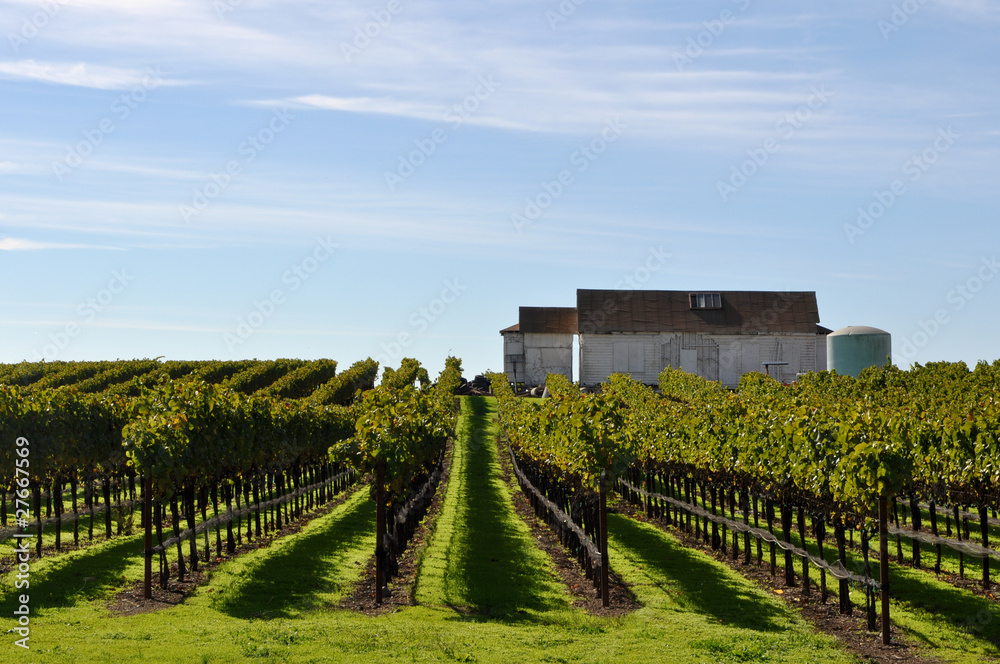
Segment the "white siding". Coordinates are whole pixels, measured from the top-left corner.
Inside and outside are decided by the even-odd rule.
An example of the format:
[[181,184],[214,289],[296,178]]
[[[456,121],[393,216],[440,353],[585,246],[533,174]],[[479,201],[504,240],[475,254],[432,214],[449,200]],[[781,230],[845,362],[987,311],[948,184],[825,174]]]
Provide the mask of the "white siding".
[[751,372],[763,372],[764,369],[761,364],[764,359],[761,354],[762,348],[756,339],[748,339],[742,342],[736,338],[734,345],[739,358],[740,372],[735,378],[731,386],[737,386],[742,375]]
[[559,373],[573,379],[572,358],[573,334],[548,334],[526,333],[524,337],[525,359],[525,382],[532,385],[543,385],[548,373]]
[[815,342],[816,371],[828,370],[827,349],[827,342],[826,335],[818,335]]
[[627,373],[640,382],[654,385],[658,380],[658,374],[662,370],[659,339],[661,335],[653,333],[594,335],[581,335],[580,345],[581,349],[580,374],[582,384],[593,385],[605,381],[613,372]]
[[525,368],[524,335],[519,332],[504,332],[504,370],[509,381],[514,382],[521,383],[525,382]]
[[698,373],[698,349],[680,348],[680,368],[687,373]]
[[[666,333],[624,333],[603,335],[580,335],[580,379],[583,384],[592,385],[602,382],[613,372],[630,373],[634,379],[647,384],[657,384],[660,371],[667,365],[690,370],[710,380],[717,380],[729,387],[737,387],[742,374],[752,371],[765,372],[761,362],[780,361],[789,365],[772,369],[772,374],[786,382],[794,382],[796,374],[826,368],[817,364],[817,345],[826,343],[814,335],[709,335]],[[637,370],[640,352],[643,370]]]

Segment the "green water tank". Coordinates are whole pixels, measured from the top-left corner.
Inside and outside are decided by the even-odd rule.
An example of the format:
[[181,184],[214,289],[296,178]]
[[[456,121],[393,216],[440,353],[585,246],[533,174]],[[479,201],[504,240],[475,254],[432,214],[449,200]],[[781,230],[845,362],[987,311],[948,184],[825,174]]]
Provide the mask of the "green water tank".
[[891,363],[891,335],[883,330],[866,326],[849,326],[831,333],[827,337],[827,362],[829,370],[834,370],[839,374],[850,375],[856,378],[864,368],[872,366],[881,366]]

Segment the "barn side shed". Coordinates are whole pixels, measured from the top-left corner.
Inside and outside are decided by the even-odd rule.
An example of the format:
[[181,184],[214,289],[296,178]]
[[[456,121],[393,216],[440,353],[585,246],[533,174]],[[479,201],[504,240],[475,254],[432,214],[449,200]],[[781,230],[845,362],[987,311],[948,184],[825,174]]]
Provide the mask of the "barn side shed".
[[519,307],[519,323],[499,331],[504,339],[504,370],[511,382],[531,386],[544,384],[546,377],[549,373],[560,373],[573,380],[573,339],[577,332],[577,310],[571,307]]

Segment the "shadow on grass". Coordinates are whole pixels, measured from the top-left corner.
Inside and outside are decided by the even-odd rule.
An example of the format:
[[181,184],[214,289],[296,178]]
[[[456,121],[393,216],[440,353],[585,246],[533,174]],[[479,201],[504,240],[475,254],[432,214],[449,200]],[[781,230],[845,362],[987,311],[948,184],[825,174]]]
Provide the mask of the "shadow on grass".
[[12,615],[12,611],[20,605],[14,603],[21,593],[30,595],[32,611],[38,610],[43,613],[47,610],[68,607],[102,598],[112,593],[124,583],[123,578],[124,572],[132,565],[141,564],[143,549],[142,538],[132,537],[126,540],[120,540],[98,545],[76,552],[39,560],[32,555],[30,562],[29,589],[16,589],[14,585],[17,580],[17,569],[9,574],[9,593],[0,604],[0,611],[4,615]]
[[474,620],[502,618],[506,620],[531,620],[530,615],[519,611],[546,611],[564,608],[544,567],[544,557],[519,527],[519,520],[503,491],[495,444],[490,435],[489,426],[494,412],[485,397],[467,397],[463,401],[468,407],[460,444],[464,444],[464,463],[461,469],[453,468],[450,481],[460,494],[456,528],[448,545],[445,577],[446,599],[454,605],[461,604],[471,609],[473,615],[464,617]]
[[698,613],[705,614],[728,625],[759,631],[785,631],[788,626],[788,614],[777,604],[753,592],[747,582],[735,583],[732,575],[699,552],[688,549],[669,536],[622,515],[608,514],[609,532],[611,537],[612,569],[615,565],[613,549],[617,547],[628,549],[628,556],[639,561],[646,573],[661,585],[680,592],[674,599],[683,608]]
[[[893,567],[890,578],[892,596],[899,601],[932,614],[935,621],[942,621],[955,628],[1000,647],[1000,606],[995,602],[936,580],[925,571],[905,570]],[[912,635],[932,646],[940,645],[925,635],[913,629],[907,629]]]
[[240,618],[273,618],[290,617],[300,611],[309,609],[319,604],[319,594],[334,592],[349,586],[355,576],[353,568],[345,575],[343,568],[346,563],[347,552],[356,547],[367,538],[374,538],[375,524],[375,504],[366,498],[348,509],[337,518],[331,518],[320,527],[278,546],[272,545],[276,550],[259,559],[247,563],[233,575],[246,580],[226,589],[224,598],[216,596],[213,607],[230,616]]

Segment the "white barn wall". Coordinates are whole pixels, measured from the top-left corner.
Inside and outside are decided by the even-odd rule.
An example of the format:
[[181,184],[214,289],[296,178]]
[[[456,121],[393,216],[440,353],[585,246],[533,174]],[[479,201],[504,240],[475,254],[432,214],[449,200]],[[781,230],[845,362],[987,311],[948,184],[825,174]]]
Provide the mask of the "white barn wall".
[[826,335],[819,335],[816,340],[816,362],[817,364],[816,371],[828,370],[827,345]]
[[[636,358],[614,347],[621,345],[629,347],[641,356],[641,365],[630,364],[632,378],[647,384],[656,384],[660,373],[665,366],[692,369],[700,375],[730,387],[736,387],[742,374],[752,371],[764,372],[763,361],[784,361],[789,365],[772,368],[772,375],[784,382],[793,382],[798,373],[825,369],[825,339],[821,336],[807,334],[709,335],[670,333],[614,333],[595,335],[580,335],[580,381],[586,385],[594,385],[604,381],[615,369]],[[824,348],[824,358],[820,361],[818,347]],[[692,364],[684,368],[685,360]]]
[[509,381],[512,382],[523,383],[525,380],[524,343],[524,334],[517,332],[503,332],[504,346],[504,371]]
[[525,382],[532,385],[543,385],[548,373],[556,373],[565,375],[572,380],[573,376],[573,364],[572,359],[574,334],[558,334],[524,333],[525,369]]

